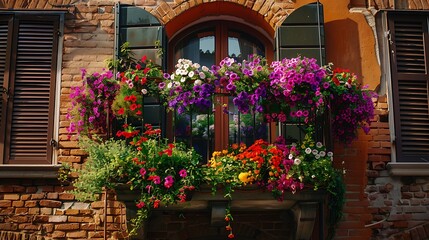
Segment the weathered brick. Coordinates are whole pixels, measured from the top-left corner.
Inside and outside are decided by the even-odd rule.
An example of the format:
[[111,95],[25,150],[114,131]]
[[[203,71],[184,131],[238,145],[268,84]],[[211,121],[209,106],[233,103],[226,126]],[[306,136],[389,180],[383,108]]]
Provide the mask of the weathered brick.
[[28,214],[34,214],[32,215],[40,214],[40,208],[28,208]]
[[54,223],[67,222],[67,216],[63,215],[57,216],[59,215],[54,215],[56,216],[49,216],[49,221],[50,223]]
[[56,192],[49,192],[47,195],[47,199],[55,200],[58,199],[58,195],[60,195]]
[[13,192],[13,186],[11,185],[0,185],[0,193],[9,193]]
[[67,232],[66,236],[69,238],[86,238],[87,234],[87,232],[85,231],[77,231],[73,232]]
[[94,222],[94,218],[92,217],[87,217],[73,216],[69,216],[68,218],[68,222]]
[[38,201],[35,201],[31,200],[29,201],[25,201],[25,202],[24,206],[27,207],[36,207],[38,203]]
[[32,199],[31,198],[31,194],[21,194],[20,199],[24,201]]
[[66,233],[62,231],[55,231],[52,233],[52,237],[55,239],[61,238],[65,238],[66,237]]
[[47,207],[54,208],[61,207],[62,203],[61,201],[49,200],[40,200],[39,205],[43,207]]
[[63,224],[59,224],[55,225],[55,230],[62,230],[66,231],[73,230],[78,230],[79,228],[79,224],[77,223],[65,223]]
[[12,194],[6,193],[8,194],[4,194],[3,197],[4,200],[18,200],[20,199],[20,195],[18,194]]
[[404,212],[407,213],[426,213],[427,211],[427,207],[419,206],[404,206],[403,209]]
[[18,225],[13,223],[0,223],[0,229],[2,230],[9,231],[13,231],[18,229]]
[[38,189],[36,189],[38,188],[34,186],[30,186],[26,188],[26,193],[36,193]]
[[8,200],[0,200],[0,207],[8,207],[12,206],[12,201]]
[[416,192],[415,194],[414,192],[414,197],[417,198],[425,198],[426,197],[426,193],[422,192]]
[[71,201],[69,200],[74,200],[74,198],[75,198],[73,194],[69,193],[59,193],[59,197],[58,195],[59,200],[66,200]]
[[15,208],[15,214],[28,214],[29,213],[28,208]]
[[24,205],[24,201],[13,201],[12,204],[13,207],[23,207]]
[[33,222],[36,223],[40,223],[49,222],[49,216],[45,215],[37,215],[33,217]]
[[417,192],[421,191],[421,186],[417,185],[411,185],[410,187],[410,191],[413,192]]
[[45,197],[45,193],[33,193],[31,197],[32,200],[37,200],[44,199]]
[[29,223],[22,223],[24,224],[19,224],[18,227],[18,229],[23,230],[37,230],[39,229],[39,225],[37,225]]
[[65,214],[68,215],[78,215],[79,214],[79,210],[77,209],[67,209],[66,211],[65,209]]
[[46,215],[51,215],[53,213],[53,209],[51,208],[40,208],[40,213]]

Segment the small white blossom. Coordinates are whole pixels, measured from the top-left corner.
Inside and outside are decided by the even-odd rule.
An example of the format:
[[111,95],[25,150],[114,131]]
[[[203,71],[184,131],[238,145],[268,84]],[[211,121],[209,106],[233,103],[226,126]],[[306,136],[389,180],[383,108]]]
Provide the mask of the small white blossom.
[[148,91],[146,90],[148,89],[142,89],[141,91],[143,95],[146,95]]
[[310,154],[312,152],[310,148],[306,148],[305,151],[306,154]]
[[314,155],[318,154],[318,150],[317,149],[313,149],[312,152]]
[[320,142],[317,142],[316,145],[317,148],[320,148],[324,145]]
[[295,166],[296,165],[300,165],[301,161],[299,158],[296,158],[294,161]]
[[293,155],[291,154],[289,154],[288,158],[291,160],[293,157]]
[[197,85],[202,85],[202,81],[198,79],[197,80],[196,79],[194,83],[195,87]]
[[205,66],[202,66],[202,70],[205,71],[209,71],[209,68]]
[[201,79],[205,79],[206,77],[204,73],[205,72],[199,72],[199,76]]
[[194,71],[190,71],[188,74],[188,75],[191,79],[194,75],[196,73]]
[[169,89],[172,88],[173,84],[174,83],[170,82],[167,84],[167,88]]
[[332,157],[333,155],[333,153],[332,152],[328,152],[327,155],[328,157]]
[[174,80],[175,76],[175,74],[172,74],[170,77],[171,80]]
[[181,82],[185,82],[186,80],[185,76],[184,78],[183,76],[180,81]]
[[311,177],[314,179],[316,176],[313,174]]
[[326,155],[326,152],[324,151],[320,151],[319,154],[322,158],[323,157]]
[[186,69],[189,68],[189,62],[188,62],[184,64],[184,68]]
[[176,75],[180,75],[181,74],[181,70],[180,69],[176,69],[175,73]]
[[200,68],[200,64],[196,63],[195,62],[192,66],[192,67],[197,69]]
[[315,156],[315,159],[319,159],[320,157],[319,153],[318,155],[317,153]]

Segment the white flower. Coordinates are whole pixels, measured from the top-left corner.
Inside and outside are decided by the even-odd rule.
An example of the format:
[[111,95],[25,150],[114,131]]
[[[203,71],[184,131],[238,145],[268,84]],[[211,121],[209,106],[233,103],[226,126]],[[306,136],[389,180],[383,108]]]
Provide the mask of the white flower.
[[146,90],[148,89],[142,89],[141,91],[143,95],[146,95],[148,91]]
[[314,155],[318,154],[318,150],[317,149],[313,149],[312,152]]
[[317,153],[315,156],[315,159],[319,159],[320,157],[319,153],[318,155]]
[[293,155],[291,154],[289,154],[288,158],[291,160],[293,157]]
[[181,82],[185,82],[186,80],[185,76],[184,78],[183,76],[180,81]]
[[171,80],[174,80],[175,76],[175,74],[172,74],[170,77]]
[[202,70],[205,71],[209,71],[209,68],[205,66],[202,66]]
[[184,68],[187,69],[189,68],[189,62],[184,64]]
[[200,64],[196,63],[195,62],[192,66],[192,67],[197,69],[200,68]]
[[170,89],[173,85],[172,81],[171,83],[170,81],[167,85],[167,88]]
[[320,151],[319,154],[322,158],[323,157],[326,155],[326,152],[324,151]]
[[180,69],[176,69],[175,73],[176,75],[180,75],[181,74],[181,70]]
[[205,76],[204,72],[199,72],[199,76],[201,79],[205,79],[206,76]]
[[316,176],[314,175],[310,176],[314,179]]
[[296,165],[299,165],[301,162],[302,161],[298,158],[297,157],[294,161],[295,166]]
[[188,74],[188,75],[191,79],[194,75],[195,74],[194,71],[190,71]]
[[317,142],[316,145],[317,148],[320,148],[324,145],[320,142]]
[[197,80],[196,79],[194,83],[195,87],[197,85],[202,85],[202,81],[198,79]]
[[309,154],[313,151],[309,148],[306,148],[305,151],[306,154]]
[[327,155],[328,157],[332,157],[333,155],[333,153],[332,152],[328,152]]
[[188,72],[187,70],[181,70],[181,75],[183,76],[187,76]]

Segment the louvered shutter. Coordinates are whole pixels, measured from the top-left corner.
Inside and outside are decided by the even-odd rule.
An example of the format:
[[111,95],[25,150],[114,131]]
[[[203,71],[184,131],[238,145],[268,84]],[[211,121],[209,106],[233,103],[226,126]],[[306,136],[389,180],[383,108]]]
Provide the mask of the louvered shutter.
[[298,8],[289,15],[278,29],[276,33],[276,55],[277,59],[290,58],[294,58],[300,55],[304,57],[316,58],[319,65],[325,64],[325,51],[324,28],[324,24],[323,5],[319,3],[311,3]]
[[14,24],[14,36],[12,51],[10,85],[11,95],[8,104],[9,114],[7,120],[5,148],[5,163],[10,164],[51,164],[52,148],[49,143],[53,137],[54,97],[57,57],[59,16],[33,16],[16,14]]
[[429,162],[429,123],[428,72],[428,32],[427,16],[421,15],[413,15],[413,17],[392,13],[388,15],[389,17],[389,28],[391,36],[391,60],[392,80],[393,100],[394,106],[396,155],[398,162]]
[[[117,17],[119,21],[117,41],[118,45],[118,50],[123,43],[128,42],[130,50],[134,53],[134,57],[138,60],[143,56],[146,56],[157,64],[161,66],[163,70],[166,70],[166,36],[164,28],[160,22],[151,14],[142,8],[129,5],[117,4],[118,13]],[[145,97],[143,115],[144,123],[148,123],[158,128],[165,129],[165,109],[159,102],[157,98],[151,97]],[[158,51],[162,48],[163,54],[159,56]],[[158,41],[159,45],[156,44]]]

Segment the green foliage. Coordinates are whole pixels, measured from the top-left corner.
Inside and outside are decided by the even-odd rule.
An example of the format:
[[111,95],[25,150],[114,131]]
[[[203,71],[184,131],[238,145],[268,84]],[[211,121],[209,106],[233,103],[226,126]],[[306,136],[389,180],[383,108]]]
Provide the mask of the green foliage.
[[81,148],[88,152],[88,158],[84,165],[83,169],[75,170],[80,177],[72,182],[75,188],[72,192],[79,201],[93,200],[97,200],[98,194],[101,193],[103,188],[113,189],[118,183],[126,181],[126,176],[124,175],[132,163],[132,159],[136,152],[124,141],[111,139],[104,142],[100,140],[92,140],[88,138],[80,138],[80,144]]

